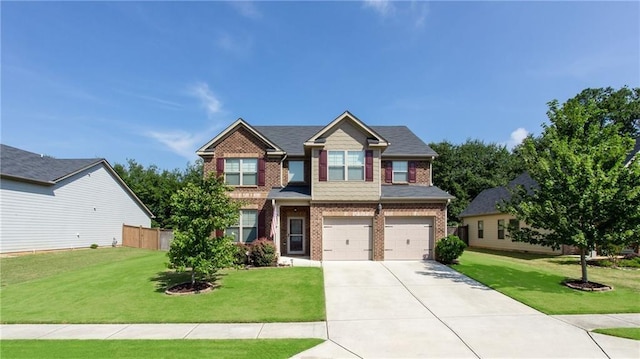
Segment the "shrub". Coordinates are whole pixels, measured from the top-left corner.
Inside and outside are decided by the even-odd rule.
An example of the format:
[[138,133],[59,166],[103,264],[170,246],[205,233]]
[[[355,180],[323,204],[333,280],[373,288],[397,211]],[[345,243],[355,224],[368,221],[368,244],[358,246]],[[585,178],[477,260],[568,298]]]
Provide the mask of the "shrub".
[[90,245],[91,250],[92,249],[96,249],[98,248],[98,244],[94,243]]
[[234,262],[235,266],[241,266],[241,267],[246,265],[249,264],[249,258],[248,254],[250,249],[250,247],[244,243],[238,242],[239,243],[235,243]]
[[466,245],[458,236],[452,235],[448,235],[440,240],[436,245],[436,256],[437,260],[445,264],[450,264],[462,254],[466,246]]
[[257,267],[262,267],[271,266],[275,265],[277,260],[276,249],[273,241],[269,240],[265,238],[261,238],[254,242],[250,246],[250,260],[253,265]]

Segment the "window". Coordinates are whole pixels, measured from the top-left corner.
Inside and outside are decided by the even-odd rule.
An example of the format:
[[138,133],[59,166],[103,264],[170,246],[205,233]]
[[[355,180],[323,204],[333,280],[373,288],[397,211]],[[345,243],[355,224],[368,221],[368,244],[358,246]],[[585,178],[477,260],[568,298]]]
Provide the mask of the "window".
[[258,159],[245,159],[225,159],[225,164],[224,168],[225,184],[235,186],[253,186],[257,185]]
[[364,180],[365,165],[364,160],[365,155],[364,151],[328,151],[328,163],[329,181],[360,181]]
[[478,233],[478,238],[480,239],[484,238],[484,225],[483,221],[479,220],[477,225]]
[[289,161],[288,166],[288,181],[291,182],[304,182],[305,180],[304,169],[304,161]]
[[504,219],[500,219],[499,221],[498,219],[498,239],[504,239],[505,237],[505,232]]
[[393,161],[392,163],[393,173],[392,171],[393,180],[392,178],[393,183],[407,183],[408,181],[408,162],[406,161]]
[[516,231],[520,229],[519,222],[519,220],[517,219],[510,219],[509,222],[509,229],[512,230]]
[[233,242],[239,242],[248,243],[252,242],[257,238],[258,216],[257,210],[241,210],[240,213],[238,223],[234,226],[226,229],[225,234],[233,237]]

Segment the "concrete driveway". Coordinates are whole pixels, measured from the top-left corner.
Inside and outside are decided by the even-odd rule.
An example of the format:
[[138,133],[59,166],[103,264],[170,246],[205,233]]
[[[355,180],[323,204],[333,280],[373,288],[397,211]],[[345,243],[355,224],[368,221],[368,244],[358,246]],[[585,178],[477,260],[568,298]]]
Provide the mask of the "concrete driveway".
[[598,335],[598,342],[585,330],[543,314],[435,262],[364,262],[323,262],[327,313],[328,341],[296,356],[300,358],[327,357],[404,358],[636,358],[640,356],[640,342]]

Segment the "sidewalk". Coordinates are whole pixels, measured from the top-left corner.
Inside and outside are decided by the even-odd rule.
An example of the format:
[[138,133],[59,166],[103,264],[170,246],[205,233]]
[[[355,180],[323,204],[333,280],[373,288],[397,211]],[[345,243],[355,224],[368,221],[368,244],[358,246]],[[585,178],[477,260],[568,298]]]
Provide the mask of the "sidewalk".
[[13,339],[105,339],[112,340],[135,339],[265,339],[288,338],[312,338],[327,339],[327,327],[326,322],[305,322],[303,323],[263,323],[187,324],[22,324],[0,325],[0,339],[4,340]]

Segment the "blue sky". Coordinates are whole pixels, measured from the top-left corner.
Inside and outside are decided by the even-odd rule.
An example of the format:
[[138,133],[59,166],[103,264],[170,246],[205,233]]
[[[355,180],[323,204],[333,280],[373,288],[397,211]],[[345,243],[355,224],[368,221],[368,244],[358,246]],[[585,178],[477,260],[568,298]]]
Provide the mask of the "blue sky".
[[460,144],[470,137],[511,146],[527,133],[538,134],[545,119],[548,100],[564,101],[587,87],[640,87],[640,2],[233,2],[1,2],[1,139],[1,143],[60,158],[104,157],[111,163],[124,163],[129,158],[168,169],[181,168],[197,158],[194,151],[239,117],[254,125],[323,125],[348,110],[370,125],[407,125],[427,143],[445,140]]

